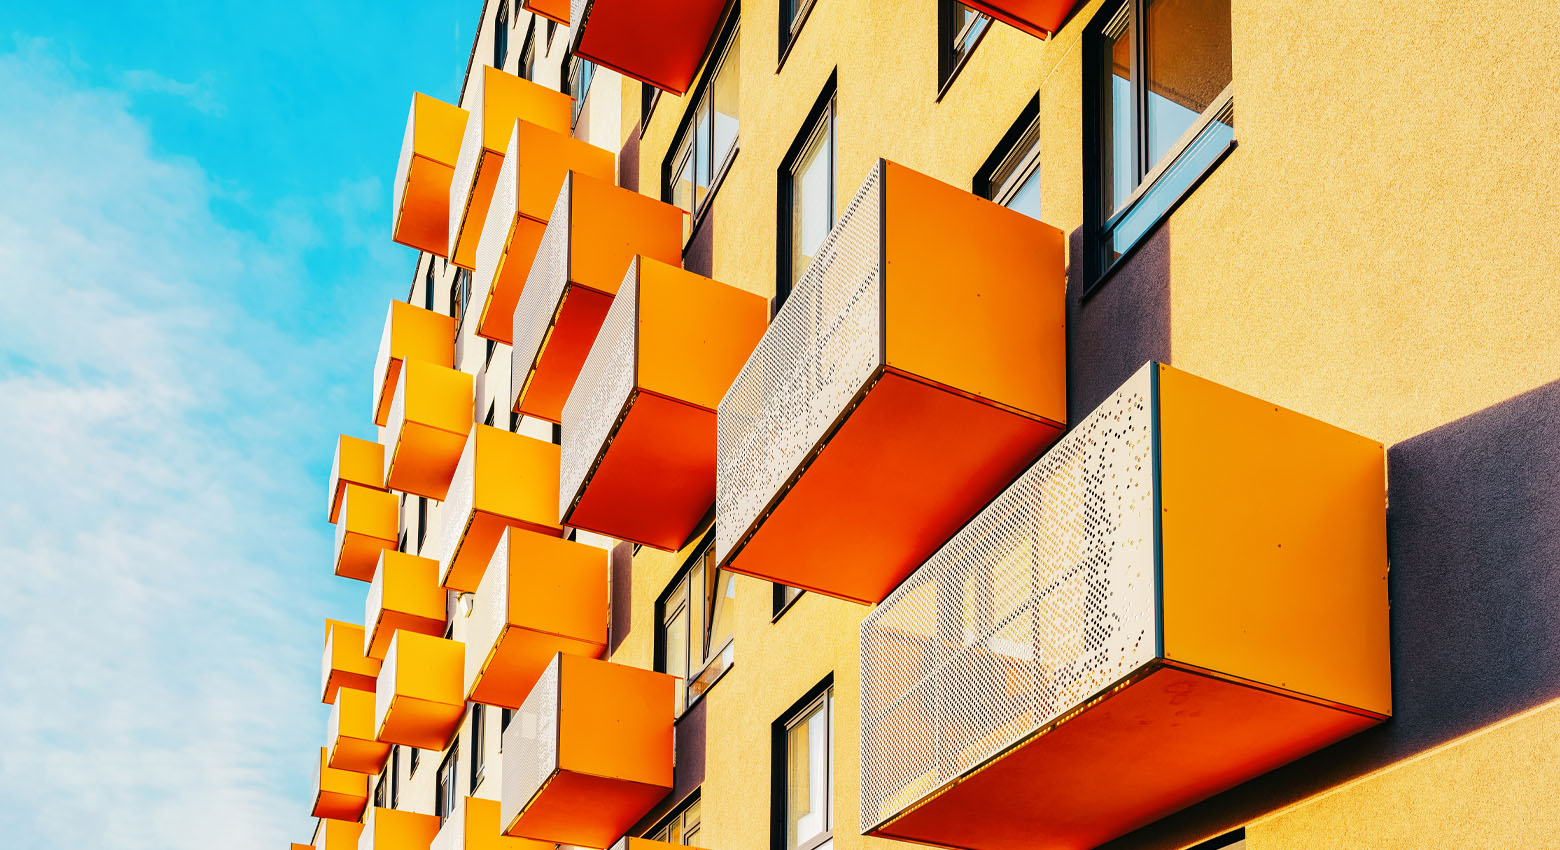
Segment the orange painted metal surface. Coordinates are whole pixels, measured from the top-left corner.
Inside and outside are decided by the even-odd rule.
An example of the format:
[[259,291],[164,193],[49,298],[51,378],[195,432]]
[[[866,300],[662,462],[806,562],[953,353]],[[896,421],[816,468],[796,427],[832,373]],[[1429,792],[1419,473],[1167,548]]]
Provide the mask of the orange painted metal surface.
[[462,678],[463,645],[457,641],[399,630],[392,640],[377,681],[374,721],[377,739],[384,742],[432,750],[442,750],[459,727],[465,708]]
[[440,829],[440,818],[434,815],[376,806],[368,809],[365,814],[363,828],[359,841],[358,850],[428,850]]
[[313,846],[314,850],[357,850],[363,825],[356,820],[322,819],[318,823]]
[[[583,220],[611,230],[609,236],[572,253],[615,266],[619,280],[628,260],[616,261],[620,254],[629,254],[664,217],[663,206],[679,217],[682,211],[641,194],[615,186],[616,168],[613,153],[571,136],[522,121],[515,124],[498,189],[514,200],[501,206],[506,217],[489,223],[482,234],[481,254],[497,257],[491,269],[484,261],[477,264],[473,291],[486,293],[479,303],[477,334],[507,344],[512,342],[514,308],[528,281],[541,239],[572,174],[580,180],[575,203],[586,203]],[[597,233],[588,230],[580,235],[588,239]],[[582,221],[578,213],[571,220]]]
[[345,435],[340,435],[329,479],[329,496],[328,515],[331,522],[336,523],[345,488],[349,483],[384,491],[383,468],[383,447],[378,443]]
[[321,703],[334,704],[339,687],[346,687],[369,691],[374,691],[381,665],[380,661],[364,655],[364,629],[360,626],[342,621],[326,619],[322,668]]
[[570,16],[570,0],[524,0],[523,7],[528,10],[565,26],[569,24]]
[[328,751],[321,746],[314,776],[311,813],[312,817],[345,820],[355,820],[359,818],[368,800],[368,775],[332,768],[327,765]]
[[471,114],[462,144],[462,156],[473,157],[467,173],[459,169],[449,193],[450,224],[449,237],[450,262],[467,269],[474,269],[476,252],[498,176],[516,121],[526,122],[568,136],[572,131],[573,97],[488,66],[484,66],[473,81],[467,99]]
[[327,725],[328,767],[363,774],[377,774],[383,767],[389,755],[391,745],[375,740],[374,715],[375,693],[371,690],[343,687],[338,690]]
[[656,805],[671,790],[676,677],[580,656],[560,655],[553,661],[559,665],[556,760],[552,772],[505,827],[505,834],[588,848],[607,848]]
[[460,459],[445,510],[452,512],[445,519],[446,527],[454,530],[441,560],[439,578],[445,588],[461,591],[475,591],[505,529],[516,528],[558,537],[563,531],[557,520],[557,498],[559,474],[559,447],[552,443],[486,425],[474,426]]
[[[635,321],[629,326],[633,337],[633,383],[618,421],[600,446],[590,447],[596,462],[577,493],[565,493],[564,520],[567,525],[673,552],[683,546],[714,502],[715,474],[716,406],[767,327],[768,299],[641,256],[625,286],[632,286]],[[610,346],[616,341],[600,339],[596,345]]]
[[443,257],[448,254],[449,214],[449,189],[468,117],[466,110],[417,92],[413,99],[397,170],[397,184],[394,188],[394,215],[392,238],[398,243]]
[[390,489],[443,501],[472,427],[474,416],[474,378],[469,372],[409,359],[401,370],[386,427],[385,481]]
[[1067,19],[1074,7],[1078,5],[1078,0],[967,0],[966,4],[977,11],[991,16],[1033,36],[1047,38],[1056,33]]
[[375,366],[373,411],[375,425],[385,425],[403,364],[408,359],[453,368],[456,326],[453,317],[399,301],[392,301],[388,310]]
[[588,0],[580,21],[574,22],[572,53],[679,96],[687,92],[718,24],[725,4],[724,0]]
[[398,502],[395,494],[349,483],[345,488],[335,529],[333,569],[336,576],[370,582],[381,551],[397,546],[399,530]]
[[[436,846],[450,850],[554,850],[554,844],[503,835],[500,826],[500,805],[498,801],[468,796],[458,805],[455,813],[447,819],[435,841]],[[448,837],[453,832],[455,837]]]
[[468,633],[465,660],[465,693],[470,701],[517,709],[553,657],[559,653],[597,658],[606,650],[608,613],[608,552],[597,547],[517,529],[508,529],[477,591],[477,607],[482,616]]
[[401,630],[441,637],[446,624],[446,593],[439,583],[439,565],[437,561],[393,550],[383,550],[365,602],[365,654],[374,659],[384,659],[394,635]]

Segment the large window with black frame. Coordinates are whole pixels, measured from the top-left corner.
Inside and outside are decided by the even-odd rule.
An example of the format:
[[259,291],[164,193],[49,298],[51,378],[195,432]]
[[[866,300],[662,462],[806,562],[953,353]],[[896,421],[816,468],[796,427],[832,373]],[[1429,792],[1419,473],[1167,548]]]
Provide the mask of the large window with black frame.
[[974,193],[1039,220],[1041,216],[1040,141],[1039,105],[1038,96],[1029,102],[992,154],[976,174]]
[[508,2],[500,1],[496,12],[494,26],[493,49],[493,60],[492,64],[494,68],[503,69],[508,52],[509,34],[509,13]]
[[836,129],[835,86],[832,77],[782,162],[779,174],[779,249],[776,294],[777,304],[781,304],[801,278],[834,224],[836,215],[835,133]]
[[678,712],[696,702],[731,666],[733,659],[733,628],[736,582],[736,575],[717,568],[714,556],[713,536],[708,534],[657,602],[656,670],[682,678],[685,688],[679,693]]
[[832,843],[833,812],[832,808],[833,726],[832,675],[815,687],[773,725],[772,800],[772,850],[830,850]]
[[471,766],[470,771],[469,786],[474,792],[483,780],[485,764],[485,707],[478,703],[472,703],[471,710],[470,733],[469,737],[470,761]]
[[435,813],[439,818],[441,825],[454,813],[458,792],[458,757],[459,749],[458,741],[449,750],[438,768],[436,779]]
[[740,61],[740,29],[733,21],[727,27],[709,65],[710,69],[688,99],[691,105],[685,113],[669,156],[663,167],[662,198],[689,213],[684,218],[684,242],[691,238],[738,148],[740,100],[738,76]]

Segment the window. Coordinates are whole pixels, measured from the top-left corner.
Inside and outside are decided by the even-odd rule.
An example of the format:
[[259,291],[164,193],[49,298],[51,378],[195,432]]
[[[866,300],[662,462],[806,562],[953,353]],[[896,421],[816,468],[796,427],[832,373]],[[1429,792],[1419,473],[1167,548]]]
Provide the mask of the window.
[[700,802],[696,795],[669,817],[663,824],[650,834],[651,840],[686,846],[695,846],[701,823]]
[[1085,119],[1086,149],[1098,150],[1098,159],[1087,158],[1086,222],[1092,277],[1099,278],[1141,241],[1234,147],[1230,0],[1121,0],[1113,11],[1107,7],[1085,35]]
[[458,741],[446,754],[438,769],[436,780],[435,814],[439,817],[441,826],[454,810],[457,796],[458,766]]
[[528,27],[522,43],[518,72],[521,78],[535,82],[535,52],[533,36],[535,28],[535,16]]
[[420,762],[420,750],[416,748],[409,748],[409,768],[408,773],[409,777],[414,776]]
[[[495,421],[496,413],[496,399],[490,403],[484,418],[484,425],[493,426]],[[492,344],[490,340],[489,342],[490,346]]]
[[435,308],[435,297],[434,293],[435,285],[435,278],[433,256],[429,255],[428,262],[424,278],[423,307],[432,312]]
[[386,807],[387,797],[387,791],[389,779],[389,766],[387,765],[381,770],[375,790],[373,805],[377,808],[382,808]]
[[509,14],[508,3],[500,1],[495,17],[492,66],[501,70],[507,57],[509,32]]
[[471,731],[469,741],[471,753],[470,788],[474,791],[481,782],[483,778],[485,763],[485,710],[483,705],[479,703],[473,703],[471,710]]
[[641,87],[640,116],[640,126],[641,135],[648,124],[652,113],[659,100],[660,90],[654,86],[642,83]]
[[502,743],[502,735],[507,730],[513,715],[513,710],[508,708],[501,708],[500,738],[500,747]]
[[780,33],[779,62],[783,65],[795,40],[813,7],[815,0],[779,0],[780,18],[779,35]]
[[450,287],[450,315],[457,320],[457,326],[462,325],[470,294],[470,288],[469,284],[470,272],[463,268],[458,267]]
[[[418,553],[421,554],[423,548],[427,537],[428,515],[428,498],[420,496],[418,498],[418,545]],[[415,770],[416,754],[414,749],[413,760],[413,765]]]
[[832,227],[835,219],[835,115],[834,84],[832,77],[824,95],[811,113],[802,133],[793,144],[780,169],[780,267],[777,280],[777,302],[782,303],[804,272]]
[[1031,100],[991,156],[976,175],[974,190],[980,195],[1038,220],[1041,216],[1041,193],[1039,169],[1040,149],[1039,102],[1036,98]]
[[509,431],[518,433],[520,422],[522,415],[517,411],[511,410],[509,414]]
[[712,54],[718,57],[709,64],[712,69],[690,98],[691,108],[686,112],[669,160],[663,170],[663,198],[690,214],[684,218],[684,242],[691,238],[696,221],[702,214],[737,150],[740,96],[738,76],[740,65],[740,39],[734,27],[723,39],[723,50]]
[[549,19],[546,25],[546,31],[545,35],[547,48],[550,49],[551,47],[554,35],[558,26],[556,21]]
[[938,98],[942,96],[990,27],[992,18],[954,0],[938,0],[938,61],[939,85]]
[[773,604],[772,615],[776,619],[789,608],[792,603],[805,592],[801,589],[779,584],[773,584]]
[[685,687],[679,699],[679,712],[702,696],[731,665],[733,659],[732,640],[734,611],[735,575],[717,568],[714,556],[713,536],[707,536],[687,564],[657,602],[658,624],[656,647],[656,669],[684,679]]
[[774,804],[771,810],[777,815],[772,844],[775,850],[829,850],[832,846],[832,676],[814,689],[773,726],[774,757]]
[[568,93],[575,98],[573,105],[573,120],[577,122],[581,113],[593,79],[595,66],[592,62],[580,58],[571,54],[565,61],[567,70],[566,76]]
[[400,745],[392,747],[390,764],[388,768],[390,784],[389,803],[389,808],[398,808],[398,793],[399,787],[398,782]]

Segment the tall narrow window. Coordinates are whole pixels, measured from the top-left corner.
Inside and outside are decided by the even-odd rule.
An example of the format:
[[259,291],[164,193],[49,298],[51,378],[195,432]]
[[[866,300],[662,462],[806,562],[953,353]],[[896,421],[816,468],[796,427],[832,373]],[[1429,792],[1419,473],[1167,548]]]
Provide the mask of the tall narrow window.
[[718,568],[714,558],[713,539],[707,539],[658,601],[657,670],[682,678],[686,685],[679,699],[679,710],[699,699],[730,666],[733,659],[732,640],[735,575]]
[[832,848],[832,739],[833,709],[831,680],[826,680],[774,725],[774,747],[775,812],[778,816],[773,844],[775,850],[814,850]]
[[713,55],[709,71],[689,99],[691,106],[685,115],[670,157],[663,168],[664,181],[663,198],[690,214],[684,218],[684,240],[691,238],[695,221],[703,212],[715,187],[717,187],[738,147],[740,94],[740,38],[737,29],[731,29],[723,38],[721,46]]
[[507,58],[509,34],[509,14],[508,3],[500,2],[495,16],[493,46],[493,67],[502,69]]
[[[428,516],[428,501],[426,497],[418,496],[418,531],[417,542],[418,554],[420,555],[425,544],[427,536]],[[415,769],[417,751],[413,750],[413,769]]]
[[424,279],[423,308],[430,311],[435,310],[435,274],[433,257],[429,254]]
[[414,776],[417,769],[420,763],[420,750],[416,748],[409,748],[409,764],[408,773],[409,777]]
[[780,39],[779,50],[780,62],[783,64],[790,50],[811,12],[816,0],[779,0],[780,25],[779,29]]
[[988,160],[977,173],[975,181],[975,193],[1039,220],[1041,214],[1039,97],[1029,103]]
[[835,218],[835,106],[832,81],[826,99],[815,107],[803,132],[793,144],[781,169],[781,201],[780,242],[782,249],[776,298],[782,303],[803,274],[833,226]]
[[450,748],[437,771],[436,784],[435,814],[439,817],[441,825],[453,813],[458,792],[458,742]]
[[467,308],[470,294],[470,271],[458,267],[450,285],[450,315],[456,319],[458,327],[462,323]]
[[774,584],[772,589],[773,599],[772,615],[777,618],[798,598],[805,592],[801,589],[780,584]]
[[536,18],[533,16],[522,41],[518,72],[521,78],[535,82],[535,51],[534,42],[535,22]]
[[991,18],[955,0],[938,0],[939,78],[939,96],[946,89],[985,34],[991,23]]
[[392,748],[390,764],[388,769],[390,782],[389,803],[389,808],[398,808],[399,774],[399,758],[401,747],[397,745]]
[[474,791],[483,779],[485,763],[485,708],[482,704],[474,703],[471,709],[471,731],[469,739],[471,768],[469,787]]
[[595,65],[591,62],[572,55],[566,61],[566,69],[567,91],[574,98],[573,107],[573,119],[577,122],[582,111],[594,76]]

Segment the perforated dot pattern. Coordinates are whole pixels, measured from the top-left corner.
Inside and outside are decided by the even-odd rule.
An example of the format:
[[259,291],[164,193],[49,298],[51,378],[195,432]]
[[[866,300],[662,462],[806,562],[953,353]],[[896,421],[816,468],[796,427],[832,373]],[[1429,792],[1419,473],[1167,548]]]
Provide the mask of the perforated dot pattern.
[[511,359],[511,398],[516,400],[541,352],[568,282],[569,264],[572,179],[565,179],[546,227],[514,312]]
[[376,568],[365,599],[364,640],[362,651],[366,656],[369,652],[376,624],[383,606],[384,580],[384,570]]
[[399,155],[396,174],[393,186],[392,219],[392,234],[399,221],[412,156],[414,152],[415,133],[416,100],[414,96],[403,138],[403,142]]
[[440,507],[441,527],[438,555],[440,563],[441,584],[447,580],[460,544],[473,518],[475,481],[474,476],[476,464],[475,451],[477,440],[475,428],[466,441],[445,498]]
[[[372,395],[374,416],[377,416],[382,400],[382,393],[386,391],[384,385],[390,364],[393,333],[394,304],[388,310],[375,362],[373,377],[374,382]],[[393,386],[390,391],[394,390]]]
[[375,725],[386,716],[397,691],[397,675],[399,642],[392,640],[386,656],[383,660],[376,684],[375,697]]
[[471,107],[453,172],[450,193],[449,236],[448,244],[452,257],[456,247],[458,234],[463,223],[483,151],[482,140],[484,136],[484,73],[472,75],[467,101]]
[[485,661],[507,625],[509,582],[509,536],[511,532],[506,531],[501,536],[477,589],[466,633],[464,665],[465,679],[468,688],[475,683]]
[[558,714],[560,703],[560,656],[555,656],[512,718],[509,727],[503,734],[503,769],[501,801],[501,824],[506,827],[520,814],[557,769]]
[[613,430],[636,385],[636,364],[638,305],[638,259],[637,255],[631,262],[624,280],[607,312],[602,325],[563,408],[559,503],[560,522],[566,520],[572,506],[583,490],[598,459],[613,435]]
[[[474,261],[475,268],[471,279],[472,293],[470,302],[478,312],[479,316],[485,315],[500,262],[509,246],[516,217],[518,186],[517,180],[518,156],[506,156],[501,165],[486,218],[482,226]],[[512,134],[508,150],[516,151],[518,146],[517,134]]]

